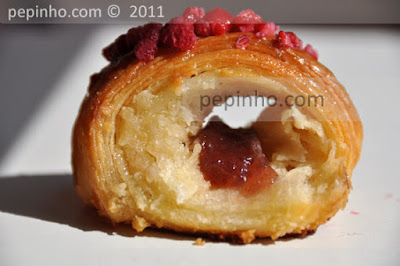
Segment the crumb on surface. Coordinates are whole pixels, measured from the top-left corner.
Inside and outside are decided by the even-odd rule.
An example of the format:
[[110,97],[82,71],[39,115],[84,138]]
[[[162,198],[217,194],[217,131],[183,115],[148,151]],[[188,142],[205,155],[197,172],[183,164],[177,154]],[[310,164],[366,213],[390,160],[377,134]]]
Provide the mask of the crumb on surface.
[[194,245],[199,246],[204,246],[206,242],[206,241],[201,238],[197,238],[194,243]]

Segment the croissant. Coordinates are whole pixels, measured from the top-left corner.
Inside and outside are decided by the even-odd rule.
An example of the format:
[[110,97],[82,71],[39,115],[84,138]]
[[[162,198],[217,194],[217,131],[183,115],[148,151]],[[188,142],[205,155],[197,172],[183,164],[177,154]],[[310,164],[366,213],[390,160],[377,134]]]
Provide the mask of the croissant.
[[[76,192],[85,203],[98,209],[100,215],[107,217],[114,223],[130,223],[138,233],[148,227],[167,228],[175,231],[205,234],[248,243],[256,237],[269,237],[276,239],[288,234],[303,234],[313,230],[330,219],[340,209],[345,207],[351,186],[351,175],[360,155],[363,136],[361,120],[347,92],[330,71],[304,49],[277,45],[277,41],[285,42],[282,34],[261,36],[253,31],[245,32],[232,29],[221,35],[197,36],[194,45],[188,50],[171,49],[165,45],[158,45],[154,58],[143,60],[137,52],[139,48],[121,55],[99,73],[92,77],[88,92],[82,104],[73,130],[72,149],[72,164]],[[250,128],[233,129],[216,119],[203,126],[203,120],[212,110],[211,104],[205,107],[205,100],[218,96],[222,103],[231,95],[235,96],[240,91],[241,96],[255,91],[262,96],[274,95],[276,101],[285,103],[266,108]],[[324,105],[296,105],[286,99],[294,100],[296,94],[306,98],[323,96]]]

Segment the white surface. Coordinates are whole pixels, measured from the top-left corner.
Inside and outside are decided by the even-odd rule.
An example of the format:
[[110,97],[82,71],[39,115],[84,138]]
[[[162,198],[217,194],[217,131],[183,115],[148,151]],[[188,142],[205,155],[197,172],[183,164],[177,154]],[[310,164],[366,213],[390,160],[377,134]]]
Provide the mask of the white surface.
[[[87,210],[74,195],[70,175],[51,176],[55,173],[70,173],[70,140],[71,128],[81,100],[86,90],[90,74],[99,70],[105,63],[100,54],[101,48],[127,28],[107,26],[98,30],[60,80],[41,108],[33,117],[0,165],[0,227],[0,265],[54,265],[95,264],[106,265],[124,263],[155,265],[161,263],[165,265],[206,265],[210,263],[241,265],[273,265],[280,263],[299,265],[400,265],[400,170],[400,140],[399,136],[400,124],[399,108],[400,88],[399,62],[400,58],[400,31],[394,28],[374,27],[282,27],[286,29],[295,30],[298,35],[318,49],[321,61],[331,69],[348,90],[359,111],[363,121],[365,136],[361,159],[353,175],[353,188],[347,207],[319,229],[315,234],[303,239],[286,239],[274,242],[266,239],[247,246],[235,246],[224,243],[208,243],[202,247],[193,246],[193,237],[150,231],[137,236],[126,227],[111,228],[102,222],[91,210]],[[30,175],[28,177],[11,177],[20,174]]]

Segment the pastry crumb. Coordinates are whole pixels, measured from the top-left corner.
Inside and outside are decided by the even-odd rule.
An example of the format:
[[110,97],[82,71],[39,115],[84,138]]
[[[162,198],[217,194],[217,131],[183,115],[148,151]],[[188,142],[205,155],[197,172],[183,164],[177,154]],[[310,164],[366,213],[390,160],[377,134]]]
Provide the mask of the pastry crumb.
[[206,241],[201,238],[197,238],[194,243],[194,245],[199,246],[204,246],[206,242]]

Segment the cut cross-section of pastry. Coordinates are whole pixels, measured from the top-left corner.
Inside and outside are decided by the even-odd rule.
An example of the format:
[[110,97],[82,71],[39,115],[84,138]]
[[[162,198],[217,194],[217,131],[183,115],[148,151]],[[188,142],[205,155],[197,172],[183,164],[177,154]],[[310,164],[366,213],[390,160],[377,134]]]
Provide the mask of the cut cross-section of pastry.
[[[301,41],[293,34],[282,32],[270,36],[271,24],[259,21],[252,27],[243,27],[252,22],[241,23],[241,28],[224,21],[230,27],[223,35],[198,37],[192,45],[180,50],[173,49],[166,44],[170,34],[182,34],[182,29],[195,34],[198,26],[214,28],[220,22],[211,20],[195,7],[188,11],[191,22],[180,17],[163,27],[148,26],[141,38],[148,34],[151,38],[132,41],[128,31],[126,44],[122,45],[120,39],[104,51],[112,63],[92,78],[88,93],[83,102],[73,131],[72,164],[76,191],[84,202],[97,208],[100,214],[107,217],[114,223],[129,223],[139,232],[151,226],[179,231],[216,235],[224,239],[232,238],[247,243],[258,237],[278,238],[287,234],[299,234],[314,230],[345,206],[351,186],[350,178],[360,155],[363,133],[359,116],[346,91],[331,72],[316,60],[316,52],[309,46],[303,50]],[[232,101],[239,95],[244,96],[255,93],[259,96],[274,97],[274,105],[265,109],[249,128],[233,129],[214,117],[205,127],[202,120],[210,113],[215,102],[219,105]],[[148,40],[157,40],[156,45],[150,46],[152,55],[143,59],[143,50]],[[246,45],[236,45],[246,35]],[[174,32],[171,25],[178,27],[179,31]],[[129,52],[129,43],[135,46]]]

